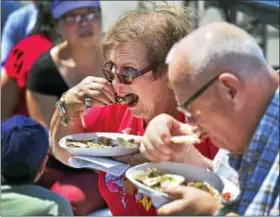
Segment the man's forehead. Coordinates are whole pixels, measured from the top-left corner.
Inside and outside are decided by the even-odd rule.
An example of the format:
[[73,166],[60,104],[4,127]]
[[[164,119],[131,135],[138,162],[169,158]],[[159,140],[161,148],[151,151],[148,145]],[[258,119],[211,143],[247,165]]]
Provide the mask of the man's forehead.
[[168,68],[168,72],[169,80],[174,83],[179,83],[184,80],[189,80],[189,79],[192,75],[193,69],[189,63],[187,59],[187,57],[186,53],[182,52],[182,50],[178,49],[173,53],[173,55],[169,62]]

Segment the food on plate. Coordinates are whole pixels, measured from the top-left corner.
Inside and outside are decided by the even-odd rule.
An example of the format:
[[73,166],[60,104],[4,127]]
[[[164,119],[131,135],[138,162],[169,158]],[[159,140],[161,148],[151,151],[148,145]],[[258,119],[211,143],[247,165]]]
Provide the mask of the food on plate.
[[66,142],[67,147],[72,148],[101,148],[114,147],[121,146],[125,148],[132,148],[136,147],[134,139],[126,139],[118,137],[116,139],[108,138],[110,137],[100,136],[102,137],[98,137],[98,139],[75,139],[67,138],[65,142]]
[[133,139],[126,139],[118,137],[115,139],[118,141],[119,145],[120,145],[125,148],[127,148],[136,147],[135,143],[137,142]]
[[136,180],[149,187],[153,189],[153,190],[160,191],[163,186],[177,186],[182,185],[187,186],[191,186],[207,192],[211,194],[213,196],[219,199],[229,200],[230,198],[230,193],[229,193],[225,196],[219,194],[218,190],[213,187],[208,183],[204,181],[191,181],[180,175],[172,174],[161,171],[156,168],[149,168],[146,172],[139,174],[134,177],[135,179]]
[[68,138],[67,137],[66,142],[67,147],[72,148],[99,148],[103,146],[105,147],[105,146],[100,144],[96,141],[92,139],[82,140],[72,139]]
[[181,136],[177,136],[171,137],[171,142],[177,144],[185,144],[189,145],[199,143],[200,141],[199,135],[197,134],[190,134],[192,135]]

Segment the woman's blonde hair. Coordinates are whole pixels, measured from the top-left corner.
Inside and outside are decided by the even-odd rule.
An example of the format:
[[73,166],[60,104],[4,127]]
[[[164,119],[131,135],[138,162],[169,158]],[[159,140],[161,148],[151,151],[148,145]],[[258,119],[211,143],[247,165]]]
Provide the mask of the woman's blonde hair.
[[152,8],[141,8],[130,11],[122,15],[114,25],[107,33],[105,38],[101,46],[101,50],[104,58],[107,56],[107,52],[115,48],[120,44],[135,41],[140,41],[145,45],[147,50],[149,63],[154,65],[155,67],[153,71],[155,77],[162,71],[162,67],[165,67],[165,59],[172,45],[191,32],[192,28],[192,21],[189,9],[185,7],[165,5],[163,6],[155,6]]

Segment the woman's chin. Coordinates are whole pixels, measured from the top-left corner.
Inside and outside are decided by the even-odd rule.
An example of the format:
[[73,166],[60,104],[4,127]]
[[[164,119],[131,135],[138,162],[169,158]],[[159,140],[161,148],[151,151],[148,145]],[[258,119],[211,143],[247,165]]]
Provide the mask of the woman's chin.
[[133,117],[140,119],[143,119],[147,121],[152,119],[154,116],[150,113],[152,112],[147,112],[147,109],[144,109],[143,105],[142,104],[138,102],[137,104],[131,107],[128,107],[128,108],[130,111]]
[[138,101],[136,104],[130,104],[128,105],[128,109],[130,110],[132,115],[135,117],[139,118],[143,118],[144,117],[144,113],[143,108]]
[[79,46],[82,47],[90,47],[94,46],[94,37],[82,37],[84,38],[80,38],[79,42]]

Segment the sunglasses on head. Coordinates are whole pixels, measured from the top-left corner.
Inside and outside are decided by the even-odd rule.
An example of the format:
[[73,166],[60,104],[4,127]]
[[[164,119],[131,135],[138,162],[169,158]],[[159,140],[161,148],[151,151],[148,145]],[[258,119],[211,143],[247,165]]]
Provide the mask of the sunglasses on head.
[[111,61],[110,61],[106,63],[101,67],[102,72],[107,80],[110,82],[112,82],[116,76],[120,82],[124,84],[129,85],[131,84],[133,80],[142,75],[148,72],[154,68],[153,65],[150,65],[140,70],[135,69],[128,67],[130,68],[124,68],[123,71],[118,73],[113,71],[114,69],[115,64]]
[[63,21],[67,24],[77,24],[83,20],[90,21],[94,20],[95,19],[99,19],[100,17],[100,11],[94,10],[96,11],[92,11],[85,14],[81,14],[75,15],[69,14],[62,17]]

